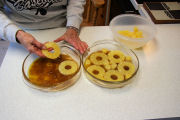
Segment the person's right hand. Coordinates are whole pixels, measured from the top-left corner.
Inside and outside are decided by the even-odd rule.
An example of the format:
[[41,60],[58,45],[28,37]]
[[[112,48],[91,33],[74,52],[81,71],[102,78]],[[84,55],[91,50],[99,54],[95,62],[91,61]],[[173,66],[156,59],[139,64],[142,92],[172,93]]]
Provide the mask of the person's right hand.
[[30,34],[21,30],[19,30],[16,35],[16,37],[19,41],[21,45],[22,44],[29,52],[34,53],[41,57],[45,57],[42,53],[42,51],[40,50],[45,49],[47,48],[44,46],[45,45],[39,42]]

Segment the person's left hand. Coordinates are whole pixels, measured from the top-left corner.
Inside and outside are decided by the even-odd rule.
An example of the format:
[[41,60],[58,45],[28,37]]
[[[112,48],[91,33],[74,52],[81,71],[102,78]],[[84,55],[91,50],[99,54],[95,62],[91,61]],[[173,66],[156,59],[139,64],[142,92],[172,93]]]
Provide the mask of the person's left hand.
[[64,34],[64,35],[60,37],[55,40],[54,41],[54,42],[58,42],[64,40],[71,44],[75,47],[75,49],[79,50],[81,53],[84,53],[85,51],[88,47],[88,44],[87,46],[86,42],[80,40],[79,36],[76,30],[75,30],[71,28],[67,29],[67,30]]

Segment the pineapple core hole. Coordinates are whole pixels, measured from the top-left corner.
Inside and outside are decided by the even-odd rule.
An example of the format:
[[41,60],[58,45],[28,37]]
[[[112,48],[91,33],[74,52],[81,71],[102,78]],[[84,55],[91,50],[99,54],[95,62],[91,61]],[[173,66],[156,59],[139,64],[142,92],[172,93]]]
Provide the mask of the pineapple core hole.
[[111,77],[113,80],[117,80],[119,78],[115,75],[111,75]]
[[99,73],[99,71],[95,70],[94,69],[93,74],[98,75]]
[[121,58],[117,55],[112,56],[116,59]]
[[71,67],[70,65],[66,65],[65,68],[66,69],[68,70],[72,68]]
[[103,58],[99,56],[97,57],[96,58],[97,61],[101,61],[102,59]]
[[128,71],[129,69],[129,67],[128,66],[124,66],[124,69]]

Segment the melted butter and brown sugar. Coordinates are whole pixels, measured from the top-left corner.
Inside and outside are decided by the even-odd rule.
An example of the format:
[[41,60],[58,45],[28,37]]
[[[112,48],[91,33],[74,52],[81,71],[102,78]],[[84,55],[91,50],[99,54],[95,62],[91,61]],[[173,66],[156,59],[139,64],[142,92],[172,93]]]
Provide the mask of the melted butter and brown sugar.
[[56,86],[56,85],[72,78],[77,72],[77,70],[74,74],[70,75],[64,75],[59,72],[58,68],[60,63],[66,60],[71,60],[75,62],[69,55],[61,54],[59,58],[55,59],[41,58],[36,59],[31,65],[28,72],[29,78],[29,80],[31,83],[41,87],[51,87]]

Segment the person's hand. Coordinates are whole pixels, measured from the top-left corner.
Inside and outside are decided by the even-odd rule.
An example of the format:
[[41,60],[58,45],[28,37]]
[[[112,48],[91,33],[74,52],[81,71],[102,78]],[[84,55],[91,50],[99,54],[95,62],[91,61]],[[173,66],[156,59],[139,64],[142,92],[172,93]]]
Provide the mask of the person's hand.
[[41,57],[46,57],[42,54],[41,50],[43,49],[46,49],[44,45],[36,40],[32,35],[26,32],[19,30],[16,35],[16,37],[19,41],[21,45],[22,44],[29,52],[34,53]]
[[79,50],[81,53],[84,53],[85,51],[88,47],[88,44],[87,46],[86,42],[80,40],[79,36],[76,30],[75,30],[71,28],[67,29],[67,30],[64,34],[64,35],[60,37],[55,40],[54,41],[54,42],[58,42],[64,40],[71,44],[75,47],[75,49]]

